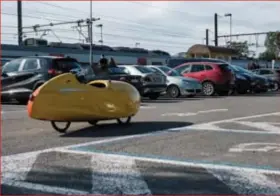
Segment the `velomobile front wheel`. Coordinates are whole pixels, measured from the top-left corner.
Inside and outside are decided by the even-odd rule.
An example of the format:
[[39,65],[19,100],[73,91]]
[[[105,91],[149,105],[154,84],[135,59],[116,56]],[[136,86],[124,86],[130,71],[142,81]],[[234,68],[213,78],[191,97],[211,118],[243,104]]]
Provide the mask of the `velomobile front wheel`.
[[51,121],[51,124],[53,128],[57,131],[61,133],[65,133],[70,126],[71,124],[71,122],[66,122],[66,125],[62,128],[58,127],[56,123],[56,121]]
[[118,124],[126,124],[130,123],[131,119],[131,117],[127,117],[126,119],[120,119],[122,118],[117,119]]

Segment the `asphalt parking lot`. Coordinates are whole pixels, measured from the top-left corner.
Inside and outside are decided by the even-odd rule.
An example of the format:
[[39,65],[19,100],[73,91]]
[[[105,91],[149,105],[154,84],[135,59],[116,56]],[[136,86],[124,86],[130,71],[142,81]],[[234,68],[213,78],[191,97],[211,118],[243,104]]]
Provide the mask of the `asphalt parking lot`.
[[50,123],[32,120],[27,117],[25,107],[11,104],[2,106],[2,194],[39,194],[43,193],[70,194],[214,194],[280,194],[280,163],[279,159],[280,147],[280,94],[270,92],[266,94],[207,98],[203,97],[191,98],[182,98],[175,100],[163,99],[155,101],[143,100],[140,112],[133,119],[131,125],[125,126],[117,125],[115,121],[104,122],[96,128],[84,123],[78,123],[71,125],[71,129],[65,134],[59,134],[52,129]]

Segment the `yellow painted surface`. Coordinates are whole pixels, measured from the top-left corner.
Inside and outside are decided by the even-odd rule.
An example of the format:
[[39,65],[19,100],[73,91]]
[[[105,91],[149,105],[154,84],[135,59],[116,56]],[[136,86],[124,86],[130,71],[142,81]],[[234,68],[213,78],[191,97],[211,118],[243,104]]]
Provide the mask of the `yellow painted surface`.
[[[93,81],[87,84],[79,83],[73,74],[68,73],[66,74],[60,75],[50,80],[40,87],[38,95],[34,99],[33,103],[29,102],[28,107],[29,111],[29,116],[32,118],[42,120],[65,121],[78,121],[101,120],[121,118],[135,115],[139,111],[141,98],[136,88],[129,84],[124,82],[103,80]],[[99,88],[91,85],[99,83],[105,84],[106,88]]]

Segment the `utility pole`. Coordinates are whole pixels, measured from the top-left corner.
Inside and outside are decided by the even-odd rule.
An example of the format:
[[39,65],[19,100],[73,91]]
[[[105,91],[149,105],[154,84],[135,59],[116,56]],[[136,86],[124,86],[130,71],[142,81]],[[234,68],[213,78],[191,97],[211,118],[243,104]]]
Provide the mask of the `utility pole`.
[[89,30],[90,46],[90,54],[89,56],[90,60],[89,58],[90,66],[94,65],[93,64],[93,56],[92,52],[93,42],[93,34],[92,29],[93,31],[92,24],[92,17],[93,19],[92,14],[92,0],[90,0],[90,18],[89,23],[90,21],[89,26]]
[[[223,16],[228,17],[230,17],[230,35],[232,35],[232,14],[231,13],[227,13]],[[232,38],[231,36],[230,39],[230,45],[231,47]]]
[[209,29],[206,29],[206,44],[208,47],[209,43]]
[[218,15],[216,12],[214,15],[214,27],[215,33],[214,31],[215,35],[215,39],[214,37],[215,43],[216,48],[218,45]]
[[23,33],[22,30],[22,2],[21,0],[17,0],[17,9],[18,25],[18,45],[22,45],[22,40],[23,42],[22,37]]

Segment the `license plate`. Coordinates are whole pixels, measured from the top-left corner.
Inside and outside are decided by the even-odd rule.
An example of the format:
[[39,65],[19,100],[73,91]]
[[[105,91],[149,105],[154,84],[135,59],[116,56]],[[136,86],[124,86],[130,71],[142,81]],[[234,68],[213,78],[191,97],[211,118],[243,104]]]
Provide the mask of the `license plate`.
[[137,79],[133,79],[132,78],[131,82],[135,83],[139,81]]

